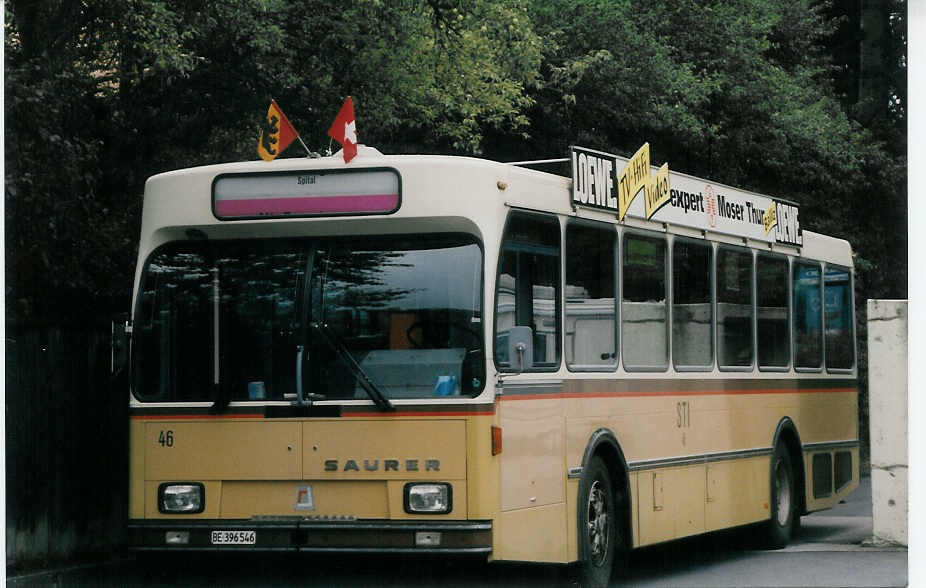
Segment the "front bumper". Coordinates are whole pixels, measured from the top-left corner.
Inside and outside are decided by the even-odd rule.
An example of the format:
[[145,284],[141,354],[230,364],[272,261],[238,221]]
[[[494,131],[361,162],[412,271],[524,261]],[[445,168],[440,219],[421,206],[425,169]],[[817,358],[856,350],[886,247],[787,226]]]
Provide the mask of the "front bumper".
[[[492,550],[492,521],[448,521],[432,522],[419,520],[411,521],[358,520],[342,521],[281,517],[273,520],[131,520],[128,525],[129,550],[133,551],[184,552],[298,552],[331,553],[429,553],[452,554],[489,554]],[[212,545],[212,531],[255,531],[254,544],[240,545]],[[186,544],[167,544],[167,535],[187,532],[190,538]],[[432,540],[436,533],[440,537],[439,544],[419,545],[417,539],[426,533]]]

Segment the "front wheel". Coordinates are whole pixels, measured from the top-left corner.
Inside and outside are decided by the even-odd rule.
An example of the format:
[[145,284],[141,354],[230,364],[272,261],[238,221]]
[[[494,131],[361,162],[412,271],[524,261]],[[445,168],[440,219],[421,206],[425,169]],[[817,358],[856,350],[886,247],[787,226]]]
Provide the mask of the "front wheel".
[[771,494],[770,505],[771,517],[768,523],[767,541],[770,548],[779,549],[785,547],[790,540],[794,531],[797,514],[797,499],[792,466],[790,456],[783,444],[778,444],[773,452],[771,467]]
[[578,579],[581,585],[587,588],[607,586],[610,578],[618,542],[615,497],[608,470],[600,458],[594,457],[590,461],[582,477],[579,490],[578,513],[580,552],[580,560],[577,565]]

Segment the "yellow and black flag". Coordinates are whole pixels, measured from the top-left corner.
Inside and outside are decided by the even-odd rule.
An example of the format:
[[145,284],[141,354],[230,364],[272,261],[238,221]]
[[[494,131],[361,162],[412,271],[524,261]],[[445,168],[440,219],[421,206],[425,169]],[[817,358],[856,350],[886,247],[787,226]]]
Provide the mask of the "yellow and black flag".
[[292,141],[299,137],[298,133],[275,101],[272,100],[267,113],[266,120],[261,126],[260,136],[257,151],[261,158],[266,161],[272,161],[289,146]]

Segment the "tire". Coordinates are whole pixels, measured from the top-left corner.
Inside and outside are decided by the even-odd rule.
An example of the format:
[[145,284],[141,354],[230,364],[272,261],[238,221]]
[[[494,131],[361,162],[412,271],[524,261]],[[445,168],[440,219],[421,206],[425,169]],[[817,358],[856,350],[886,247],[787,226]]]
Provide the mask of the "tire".
[[576,567],[576,579],[580,586],[587,588],[598,588],[607,586],[611,576],[619,541],[617,519],[618,511],[609,473],[603,461],[598,457],[593,457],[586,468],[580,481],[578,507],[578,535],[580,560]]
[[798,499],[794,482],[795,478],[790,456],[784,445],[779,443],[774,450],[771,463],[771,482],[770,507],[771,517],[767,524],[767,545],[773,549],[781,549],[789,543],[796,527]]

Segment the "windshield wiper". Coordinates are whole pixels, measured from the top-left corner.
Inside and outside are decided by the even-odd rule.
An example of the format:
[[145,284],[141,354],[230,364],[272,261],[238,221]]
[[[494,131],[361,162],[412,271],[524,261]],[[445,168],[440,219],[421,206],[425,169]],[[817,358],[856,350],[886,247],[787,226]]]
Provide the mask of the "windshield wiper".
[[353,357],[343,343],[326,323],[311,322],[310,326],[315,332],[319,333],[330,349],[334,351],[351,370],[364,390],[380,410],[385,411],[394,410],[394,406]]

